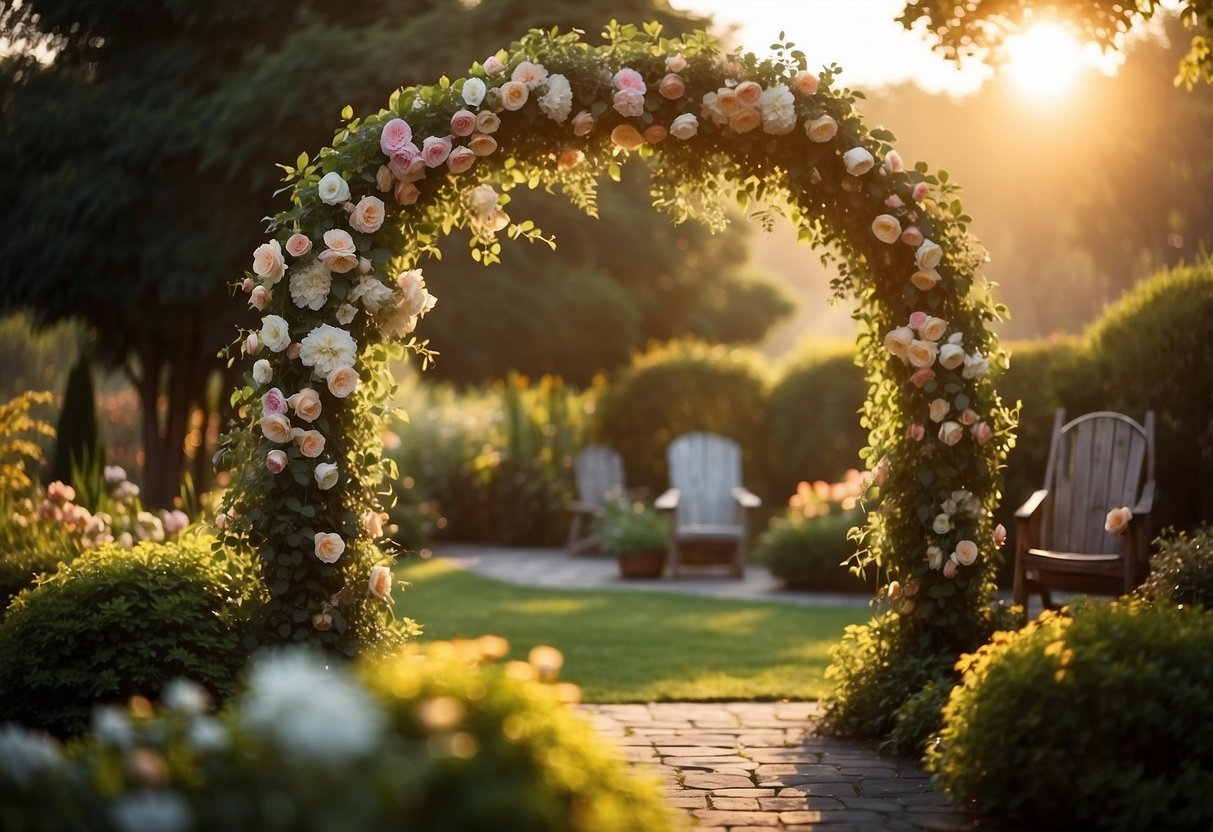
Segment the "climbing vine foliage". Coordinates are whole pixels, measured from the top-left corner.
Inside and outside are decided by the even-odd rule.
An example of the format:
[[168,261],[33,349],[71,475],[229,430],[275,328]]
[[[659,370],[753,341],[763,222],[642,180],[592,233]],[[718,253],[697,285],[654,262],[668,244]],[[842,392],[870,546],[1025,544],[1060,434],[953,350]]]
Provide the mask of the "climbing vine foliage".
[[347,655],[401,635],[389,616],[391,551],[382,542],[385,482],[397,476],[379,443],[393,390],[388,361],[405,349],[432,358],[413,330],[441,296],[442,267],[437,243],[457,229],[469,234],[472,258],[487,265],[499,260],[502,238],[553,244],[531,220],[509,216],[510,192],[521,187],[558,192],[592,216],[598,183],[621,177],[621,162],[636,154],[652,165],[654,203],[677,223],[693,217],[719,227],[732,203],[766,226],[783,214],[799,229],[800,237],[839,265],[834,290],[857,300],[861,354],[872,388],[861,418],[871,437],[864,454],[872,469],[867,527],[854,531],[864,548],[856,567],[880,569],[890,605],[922,638],[947,643],[971,634],[987,601],[996,552],[988,517],[997,495],[995,475],[1011,441],[1012,418],[988,381],[989,367],[1004,357],[987,326],[1001,315],[977,275],[985,257],[946,173],[903,164],[887,131],[865,128],[855,105],[861,95],[838,86],[836,65],[815,72],[792,44],[777,45],[770,57],[722,52],[709,34],[664,39],[658,26],[610,25],[598,47],[574,33],[538,30],[470,67],[466,77],[397,90],[383,111],[359,118],[347,109],[331,146],[284,167],[290,206],[275,216],[241,286],[263,322],[242,340],[250,365],[245,384],[231,395],[240,416],[224,439],[219,461],[233,473],[220,521],[227,544],[256,549],[270,597],[263,628],[267,641],[312,641]]

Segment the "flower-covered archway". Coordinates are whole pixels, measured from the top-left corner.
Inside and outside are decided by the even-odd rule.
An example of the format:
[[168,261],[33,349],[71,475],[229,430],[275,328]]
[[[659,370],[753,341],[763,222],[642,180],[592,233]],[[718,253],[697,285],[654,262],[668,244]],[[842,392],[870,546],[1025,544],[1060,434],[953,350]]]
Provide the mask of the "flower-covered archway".
[[618,180],[623,159],[638,154],[652,164],[655,204],[678,221],[694,216],[719,225],[728,198],[765,215],[784,211],[807,242],[826,251],[841,268],[834,290],[857,298],[861,354],[872,387],[862,417],[870,438],[864,456],[873,470],[873,509],[861,534],[861,565],[881,568],[888,600],[922,642],[944,648],[973,639],[990,596],[996,542],[989,515],[997,496],[996,473],[1011,441],[1012,420],[987,377],[990,364],[1004,358],[988,325],[1001,314],[975,278],[984,256],[946,174],[905,168],[886,131],[866,129],[854,105],[858,95],[836,87],[836,67],[815,74],[790,43],[765,60],[744,52],[721,53],[714,38],[699,32],[677,41],[661,37],[660,28],[611,25],[602,46],[590,47],[576,33],[534,32],[471,68],[467,77],[398,90],[380,113],[357,119],[348,110],[331,146],[285,169],[292,205],[274,217],[242,287],[262,321],[243,341],[251,363],[246,385],[232,393],[240,418],[221,443],[220,460],[234,472],[220,519],[224,545],[250,546],[259,554],[269,598],[263,632],[269,641],[311,641],[350,655],[399,631],[387,618],[391,556],[381,545],[386,480],[396,476],[379,443],[393,388],[387,361],[403,348],[430,357],[412,332],[441,294],[441,266],[424,278],[419,266],[453,228],[470,230],[473,258],[487,265],[499,259],[499,235],[548,242],[532,222],[508,215],[509,191],[521,186],[559,191],[590,214],[602,174]]

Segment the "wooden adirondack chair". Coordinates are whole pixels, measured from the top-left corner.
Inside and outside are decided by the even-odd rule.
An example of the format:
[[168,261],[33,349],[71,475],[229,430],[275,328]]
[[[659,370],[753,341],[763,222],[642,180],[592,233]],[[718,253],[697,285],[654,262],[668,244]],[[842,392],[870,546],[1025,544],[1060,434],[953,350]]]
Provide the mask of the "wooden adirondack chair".
[[739,578],[744,577],[747,554],[747,511],[762,504],[760,499],[741,485],[741,455],[739,446],[731,440],[715,434],[697,432],[679,436],[667,448],[670,488],[655,501],[656,508],[669,512],[670,533],[668,566],[671,577],[679,577],[682,564],[681,554],[689,548],[723,548],[731,551],[733,574]]
[[[1016,513],[1017,536],[1013,594],[1015,603],[1026,604],[1030,590],[1040,591],[1045,607],[1053,607],[1049,593],[1052,588],[1119,594],[1131,592],[1147,576],[1151,513],[1154,499],[1154,413],[1146,413],[1144,426],[1123,415],[1105,411],[1086,414],[1066,423],[1064,409],[1057,410],[1043,489],[1036,491]],[[1124,506],[1132,509],[1132,518],[1123,535],[1113,535],[1104,529],[1109,510]]]
[[609,496],[624,493],[625,478],[622,457],[611,448],[600,445],[591,445],[584,448],[577,456],[574,463],[577,499],[568,502],[567,507],[572,514],[567,550],[571,554],[579,554],[591,550],[597,546],[597,536],[582,528],[588,523],[592,524],[593,519]]

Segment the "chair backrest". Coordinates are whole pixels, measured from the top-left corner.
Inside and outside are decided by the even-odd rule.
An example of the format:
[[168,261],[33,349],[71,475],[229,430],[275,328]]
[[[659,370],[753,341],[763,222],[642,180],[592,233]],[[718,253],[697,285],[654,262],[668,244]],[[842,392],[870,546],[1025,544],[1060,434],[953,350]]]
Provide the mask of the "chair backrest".
[[679,526],[702,525],[735,525],[740,523],[739,509],[731,493],[731,489],[742,484],[740,447],[735,442],[725,437],[705,432],[694,432],[677,437],[667,448],[667,457],[670,485],[680,491],[677,519]]
[[600,445],[591,445],[584,448],[577,456],[574,465],[578,497],[581,502],[591,505],[601,505],[611,491],[623,492],[625,485],[623,462],[620,454],[608,447]]
[[1043,545],[1050,550],[1089,554],[1110,554],[1123,552],[1123,538],[1105,531],[1106,514],[1113,508],[1136,505],[1145,483],[1154,479],[1154,415],[1148,411],[1143,425],[1122,414],[1104,411],[1085,414],[1065,424],[1065,410],[1059,409],[1056,414],[1051,448],[1046,471],[1045,488],[1049,490],[1051,503],[1043,532]]

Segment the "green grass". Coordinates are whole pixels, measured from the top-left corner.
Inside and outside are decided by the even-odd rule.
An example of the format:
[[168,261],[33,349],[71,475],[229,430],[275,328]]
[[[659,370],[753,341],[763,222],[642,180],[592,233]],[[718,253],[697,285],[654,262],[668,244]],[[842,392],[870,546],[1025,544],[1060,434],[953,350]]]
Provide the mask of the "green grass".
[[566,658],[562,678],[580,685],[585,702],[610,702],[813,699],[828,692],[823,676],[831,647],[839,640],[846,625],[866,621],[867,611],[853,608],[813,608],[775,603],[754,603],[645,592],[607,591],[561,591],[509,585],[464,571],[440,560],[407,563],[397,570],[398,578],[413,585],[395,592],[397,614],[415,619],[425,628],[424,641],[498,634],[510,642],[512,658],[525,658],[531,648],[544,643],[560,649]]

